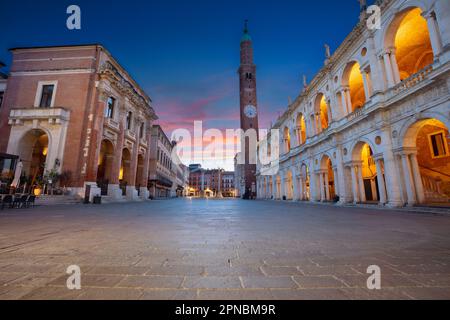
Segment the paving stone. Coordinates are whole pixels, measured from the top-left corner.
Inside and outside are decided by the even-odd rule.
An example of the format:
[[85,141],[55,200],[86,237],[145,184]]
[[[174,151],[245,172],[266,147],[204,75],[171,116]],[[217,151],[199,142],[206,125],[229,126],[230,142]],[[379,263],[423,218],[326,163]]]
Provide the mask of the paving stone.
[[181,285],[185,277],[169,276],[129,276],[124,278],[121,282],[117,284],[117,287],[140,288],[163,288],[167,289],[171,288],[175,289],[176,288],[181,288]]
[[342,288],[347,286],[341,281],[331,276],[297,276],[295,277],[294,278],[295,282],[299,284],[300,288],[305,289],[328,288]]
[[278,267],[268,266],[264,266],[261,268],[265,275],[270,276],[289,276],[302,275],[303,273],[296,267]]
[[76,299],[83,300],[137,300],[141,298],[144,294],[142,290],[137,289],[117,288],[85,288],[81,290],[81,294]]
[[222,290],[199,290],[198,299],[203,300],[226,300],[230,301],[243,300],[272,300],[276,297],[272,294],[270,290],[262,289],[264,290],[258,289],[252,289],[230,290]]
[[180,266],[175,266],[169,265],[171,266],[165,266],[151,267],[146,273],[146,275],[161,275],[184,276],[189,276],[202,275],[204,272],[205,267],[193,266],[182,265]]
[[217,267],[211,266],[205,268],[205,274],[208,276],[262,276],[263,274],[261,270],[258,266],[244,266],[222,267]]
[[[411,278],[400,275],[385,274],[381,273],[381,287],[416,287],[421,285],[419,281],[415,281]],[[367,281],[370,275],[338,275],[336,277],[346,284],[348,287],[359,288],[367,288]]]
[[230,276],[226,277],[214,277],[209,276],[205,277],[187,277],[183,283],[183,288],[207,289],[225,289],[242,288],[241,282],[239,278]]
[[142,300],[194,300],[198,299],[198,290],[194,289],[179,289],[175,290],[171,289],[161,289],[149,290],[145,289],[143,295],[139,298]]
[[287,276],[269,277],[254,276],[252,277],[241,277],[243,282],[244,288],[263,288],[267,289],[274,288],[298,288],[298,286],[291,277]]
[[[125,278],[125,276],[103,275],[87,275],[89,274],[83,275],[82,273],[81,278],[81,287],[114,287]],[[54,286],[58,286],[67,287],[67,280],[70,275],[66,275],[56,279],[49,283],[49,285]]]
[[[151,269],[148,267],[137,267],[133,266],[129,267],[119,266],[110,267],[106,266],[101,266],[99,267],[93,267],[89,269],[89,270],[85,272],[89,275],[93,274],[94,275],[144,275]],[[83,267],[81,270],[83,274]]]

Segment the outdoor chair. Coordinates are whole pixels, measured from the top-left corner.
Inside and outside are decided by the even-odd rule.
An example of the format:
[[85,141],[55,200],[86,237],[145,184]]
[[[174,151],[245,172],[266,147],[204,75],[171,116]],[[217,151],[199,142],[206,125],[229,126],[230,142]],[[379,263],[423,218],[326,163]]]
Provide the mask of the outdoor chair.
[[33,195],[29,195],[27,198],[26,203],[25,201],[25,206],[28,208],[32,206],[34,207],[35,203],[35,198],[37,198]]
[[13,203],[13,207],[22,208],[25,204],[28,197],[27,195],[18,195],[20,196],[16,196]]
[[13,197],[11,195],[7,195],[3,197],[1,206],[2,210],[3,210],[6,205],[8,205],[10,209],[11,207],[12,209],[13,203]]

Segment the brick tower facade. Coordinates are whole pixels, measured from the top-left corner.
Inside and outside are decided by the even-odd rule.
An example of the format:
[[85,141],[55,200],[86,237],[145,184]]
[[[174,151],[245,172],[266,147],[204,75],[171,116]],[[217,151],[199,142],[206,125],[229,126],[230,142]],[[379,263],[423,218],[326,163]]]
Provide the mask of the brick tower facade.
[[[256,139],[258,139],[258,132],[259,128],[258,123],[257,95],[256,84],[256,66],[253,60],[253,53],[252,40],[248,31],[247,20],[245,24],[244,34],[241,40],[240,47],[240,66],[238,71],[240,79],[240,110],[241,128],[247,133],[252,129],[256,134]],[[256,197],[256,161],[251,159],[256,159],[256,145],[250,145],[250,139],[245,139],[245,163],[244,168],[245,190],[247,196]]]

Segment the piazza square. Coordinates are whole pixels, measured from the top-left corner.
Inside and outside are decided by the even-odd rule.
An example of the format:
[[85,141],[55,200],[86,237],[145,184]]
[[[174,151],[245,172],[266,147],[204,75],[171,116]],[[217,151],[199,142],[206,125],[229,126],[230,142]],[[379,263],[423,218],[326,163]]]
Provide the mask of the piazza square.
[[[49,1],[25,5],[25,13],[18,3],[8,3],[6,10],[14,16],[0,49],[0,300],[226,300],[450,300],[450,0],[360,0],[344,4],[333,1],[271,4],[220,2],[203,5],[178,1],[146,3],[140,12],[131,4],[119,9],[124,17],[120,27],[112,24],[118,8],[84,1],[60,10]],[[37,26],[49,39],[37,38],[28,31],[33,11],[43,15]],[[143,27],[142,12],[150,13]],[[321,12],[323,19],[317,19],[312,13]]]

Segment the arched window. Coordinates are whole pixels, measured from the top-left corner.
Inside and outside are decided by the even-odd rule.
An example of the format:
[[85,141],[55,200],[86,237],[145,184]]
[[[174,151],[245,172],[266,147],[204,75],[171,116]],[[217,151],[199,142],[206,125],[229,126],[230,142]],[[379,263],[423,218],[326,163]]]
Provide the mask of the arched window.
[[299,114],[296,121],[297,125],[297,140],[299,145],[303,145],[306,141],[306,123],[303,114]]

